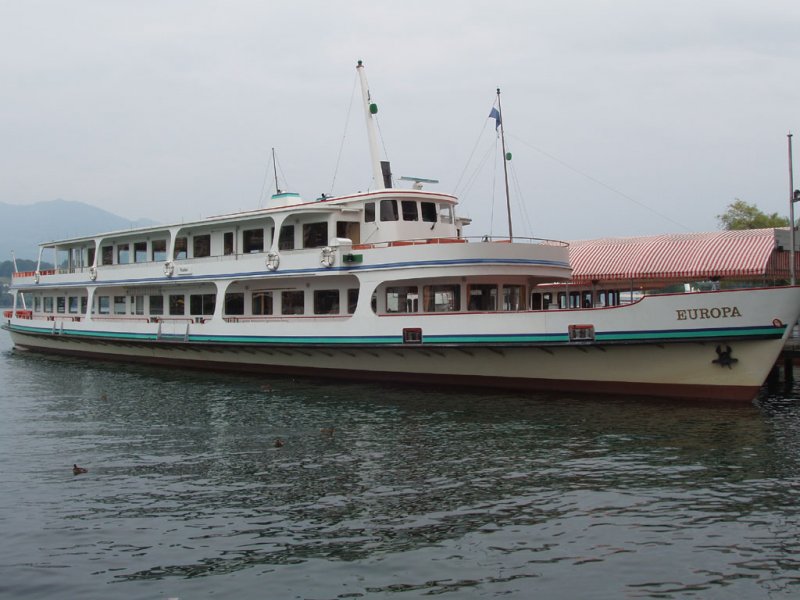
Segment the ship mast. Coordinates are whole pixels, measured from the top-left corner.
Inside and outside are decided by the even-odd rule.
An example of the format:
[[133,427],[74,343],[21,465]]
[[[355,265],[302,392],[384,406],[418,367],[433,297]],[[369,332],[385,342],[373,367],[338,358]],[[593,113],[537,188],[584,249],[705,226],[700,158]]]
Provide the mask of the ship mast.
[[509,238],[512,242],[513,240],[512,217],[511,216],[510,199],[508,177],[507,164],[509,156],[506,151],[504,136],[504,128],[502,116],[502,110],[500,102],[500,88],[497,88],[497,98],[499,118],[499,126],[500,130],[503,156],[503,160],[505,183],[508,225]]
[[357,70],[360,81],[364,106],[373,175],[376,188],[381,189],[384,180],[378,148],[377,137],[376,124],[374,116],[377,112],[377,105],[371,102],[369,90],[363,63],[360,59],[357,64]]

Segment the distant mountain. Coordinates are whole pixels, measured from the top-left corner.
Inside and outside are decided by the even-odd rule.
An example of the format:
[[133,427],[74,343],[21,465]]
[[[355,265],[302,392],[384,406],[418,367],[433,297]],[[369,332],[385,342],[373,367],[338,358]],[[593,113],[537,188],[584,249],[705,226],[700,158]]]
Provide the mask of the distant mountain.
[[38,255],[38,243],[43,242],[95,234],[104,232],[156,225],[155,221],[144,219],[132,221],[96,207],[80,202],[59,199],[28,205],[9,204],[0,202],[0,261],[10,259],[10,254],[13,249],[18,258],[36,259]]

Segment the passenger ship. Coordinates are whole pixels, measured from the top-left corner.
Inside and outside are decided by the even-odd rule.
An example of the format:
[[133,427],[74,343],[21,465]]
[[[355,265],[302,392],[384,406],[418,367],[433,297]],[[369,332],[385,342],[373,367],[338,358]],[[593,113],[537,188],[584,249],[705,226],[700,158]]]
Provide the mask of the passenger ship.
[[5,312],[3,323],[17,349],[161,365],[297,375],[513,389],[744,400],[753,400],[776,360],[800,310],[800,288],[791,287],[648,296],[623,306],[614,292],[580,294],[589,308],[557,302],[560,286],[571,278],[567,243],[542,239],[467,237],[463,230],[469,221],[456,216],[456,197],[423,189],[422,179],[407,189],[393,188],[388,170],[377,154],[374,116],[362,64],[358,62],[375,182],[382,189],[306,202],[295,193],[277,193],[266,208],[187,223],[115,232],[42,244],[38,264],[52,251],[56,269],[13,274],[14,309]]

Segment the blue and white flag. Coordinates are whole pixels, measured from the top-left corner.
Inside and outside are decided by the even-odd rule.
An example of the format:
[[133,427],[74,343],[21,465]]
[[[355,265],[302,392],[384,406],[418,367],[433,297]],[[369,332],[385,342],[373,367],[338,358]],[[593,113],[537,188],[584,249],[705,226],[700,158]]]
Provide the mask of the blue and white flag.
[[496,123],[496,130],[498,129],[502,122],[500,113],[496,107],[493,107],[488,118],[494,118]]

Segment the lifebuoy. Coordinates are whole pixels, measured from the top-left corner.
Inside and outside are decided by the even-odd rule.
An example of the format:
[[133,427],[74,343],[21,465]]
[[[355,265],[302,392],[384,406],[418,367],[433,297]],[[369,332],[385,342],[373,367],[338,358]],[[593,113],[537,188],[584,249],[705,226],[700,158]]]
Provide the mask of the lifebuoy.
[[268,271],[274,271],[278,269],[280,262],[280,257],[279,253],[274,251],[270,251],[267,255],[265,263]]
[[97,279],[97,269],[95,266],[91,266],[89,270],[89,275],[91,280],[94,281]]
[[174,273],[174,264],[170,261],[168,261],[164,263],[164,272],[167,277],[172,277]]
[[321,253],[320,263],[324,266],[330,268],[335,264],[336,255],[332,247],[324,247]]

